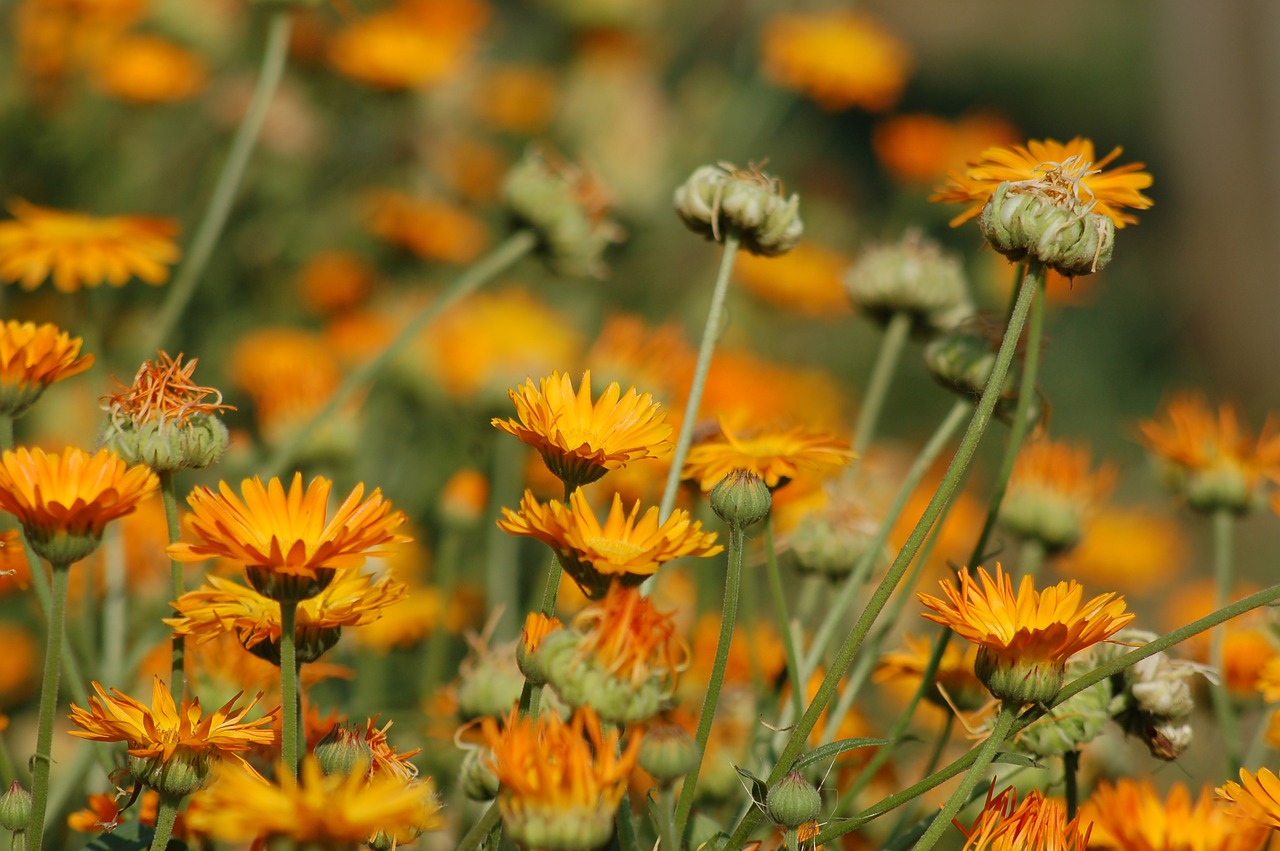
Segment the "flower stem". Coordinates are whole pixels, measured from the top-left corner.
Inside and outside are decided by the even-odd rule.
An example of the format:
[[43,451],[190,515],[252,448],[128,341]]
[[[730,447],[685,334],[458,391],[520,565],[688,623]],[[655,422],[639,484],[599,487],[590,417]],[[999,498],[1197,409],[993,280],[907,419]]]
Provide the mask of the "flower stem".
[[[169,543],[177,543],[180,538],[178,503],[173,473],[169,471],[157,471],[167,525]],[[175,633],[172,638],[171,679],[171,690],[176,704],[180,706],[185,695],[185,636]],[[171,558],[170,563],[173,599],[175,603],[185,592],[184,570],[181,563]]]
[[298,677],[299,671],[296,656],[296,618],[298,602],[280,601],[281,624],[280,657],[282,711],[282,759],[287,769],[297,774],[299,759]]
[[1022,540],[1019,552],[1018,566],[1023,575],[1036,577],[1044,563],[1046,556],[1046,549],[1042,540],[1035,537],[1027,537]]
[[441,313],[462,298],[478,289],[530,252],[537,244],[537,236],[531,230],[519,230],[512,234],[488,254],[459,275],[434,301],[422,308],[378,354],[348,375],[322,408],[290,436],[289,440],[280,446],[267,461],[265,475],[279,475],[292,460],[314,430],[329,418],[357,391],[371,382],[392,359]]
[[[37,744],[32,769],[32,809],[27,831],[32,848],[41,848],[49,790],[53,723],[57,708],[67,593],[71,565],[53,565],[51,604],[49,611],[46,650],[38,718]],[[42,569],[41,563],[37,561],[32,564],[32,573]]]
[[699,408],[717,339],[720,333],[731,273],[740,238],[732,232],[725,235],[721,259],[692,380],[682,417],[681,428],[674,451],[660,506],[660,520],[666,520],[674,507],[685,457],[691,445]]
[[977,755],[959,784],[914,847],[912,851],[928,851],[951,825],[952,820],[969,797],[1000,748],[1011,734],[1020,707],[1016,705],[1007,701],[1002,704],[994,721],[990,735],[980,748]]
[[1066,819],[1069,822],[1076,817],[1079,801],[1078,774],[1080,758],[1080,750],[1073,749],[1063,754],[1064,790],[1066,810]]
[[[864,639],[910,564],[943,508],[951,499],[991,419],[1029,312],[1043,277],[1030,275],[1024,279],[988,382],[953,458],[934,495],[838,651],[809,707],[791,732],[788,740],[767,780],[771,788],[789,771],[801,754],[809,735],[856,656]],[[740,821],[727,845],[728,850],[740,848],[761,816],[753,807]]]
[[677,851],[682,847],[677,840],[677,835],[675,829],[675,809],[676,803],[673,783],[660,788],[658,795],[659,799],[657,807],[659,824],[655,826],[659,834],[661,849],[677,849]]
[[190,301],[226,223],[249,160],[286,65],[292,24],[291,12],[286,8],[273,13],[268,25],[265,48],[256,86],[245,114],[232,141],[227,158],[191,244],[185,260],[168,289],[165,300],[153,325],[154,331],[144,351],[149,353],[164,345]]
[[676,810],[675,836],[682,836],[691,810],[696,786],[707,745],[723,682],[735,625],[745,546],[745,532],[741,524],[730,522],[729,530],[728,566],[720,630],[714,662],[703,703],[695,738],[698,757],[693,767],[684,779]]
[[[1211,633],[1210,663],[1220,674],[1211,680],[1211,692],[1213,709],[1217,723],[1223,735],[1227,765],[1226,776],[1237,776],[1242,763],[1240,726],[1230,695],[1225,670],[1225,650],[1226,626],[1220,626]],[[1228,603],[1234,581],[1234,562],[1233,553],[1235,518],[1228,509],[1217,509],[1212,517],[1216,607],[1220,608]]]
[[456,847],[455,851],[474,851],[479,848],[492,829],[500,824],[501,814],[496,801],[490,804],[481,817],[468,831]]
[[771,513],[764,520],[764,542],[768,580],[772,599],[784,650],[787,675],[789,681],[793,707],[796,718],[802,714],[804,706],[804,683],[800,676],[798,659],[779,568],[774,539],[773,518]]
[[870,374],[852,440],[852,447],[855,457],[849,475],[853,475],[861,464],[861,460],[874,435],[887,393],[912,324],[911,315],[904,311],[895,311],[889,321],[882,336],[878,352]]
[[165,794],[160,794],[152,843],[149,851],[165,851],[172,833],[181,800]]
[[514,504],[519,501],[523,471],[522,459],[525,448],[523,443],[494,434],[497,439],[493,444],[490,506],[486,523],[486,559],[484,571],[486,605],[490,611],[501,612],[501,618],[495,626],[493,636],[495,640],[504,640],[519,634],[520,602],[517,539],[500,528],[497,523],[501,516],[501,506]]

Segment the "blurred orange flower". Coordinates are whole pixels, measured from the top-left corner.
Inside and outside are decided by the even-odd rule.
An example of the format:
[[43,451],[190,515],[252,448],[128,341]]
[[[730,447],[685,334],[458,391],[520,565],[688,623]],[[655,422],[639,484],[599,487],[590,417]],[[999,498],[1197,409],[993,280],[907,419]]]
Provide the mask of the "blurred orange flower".
[[1175,782],[1163,801],[1150,781],[1121,778],[1112,783],[1103,780],[1081,808],[1081,819],[1094,825],[1089,846],[1118,851],[1154,851],[1182,849],[1213,849],[1217,851],[1259,851],[1267,837],[1267,831],[1262,827],[1244,823],[1213,797],[1211,787],[1205,786],[1194,802],[1187,787]]
[[898,102],[912,61],[905,45],[868,15],[843,9],[819,13],[781,15],[765,24],[762,46],[764,72],[783,87],[803,92],[826,110],[837,111],[856,106],[872,111],[886,110]]
[[756,296],[772,305],[810,317],[836,320],[846,315],[853,309],[842,282],[842,274],[852,262],[852,258],[840,252],[808,242],[802,242],[793,249],[778,257],[763,257],[744,252],[736,259],[734,271],[743,286]]
[[1007,146],[1015,144],[1020,138],[1012,124],[1001,116],[988,113],[972,113],[953,121],[932,114],[916,113],[889,117],[877,124],[872,135],[873,151],[890,176],[904,183],[922,184],[943,178],[949,171],[962,169],[966,161],[977,156],[983,150],[992,146]]
[[357,255],[348,251],[332,250],[317,252],[305,265],[298,278],[298,288],[303,302],[312,312],[322,315],[339,314],[357,307],[365,301],[371,291],[376,272]]
[[703,492],[709,492],[732,471],[739,469],[751,471],[760,477],[770,489],[782,487],[802,470],[830,472],[848,464],[853,457],[847,441],[828,433],[796,427],[784,430],[751,429],[741,428],[721,418],[717,435],[693,445],[686,458],[681,478],[696,481]]
[[464,264],[474,261],[490,242],[489,232],[483,222],[455,206],[439,200],[418,198],[399,192],[383,190],[371,194],[366,201],[368,227],[372,233],[382,239],[411,251],[422,259]]
[[339,72],[357,81],[376,88],[394,91],[417,89],[436,84],[453,76],[468,59],[475,38],[488,18],[488,8],[477,0],[408,0],[383,11],[365,15],[352,21],[333,38],[329,50],[330,61]]
[[94,85],[110,96],[139,104],[159,104],[185,100],[199,93],[206,85],[207,71],[204,62],[199,56],[165,39],[150,35],[130,35],[112,42],[94,66],[93,75]]

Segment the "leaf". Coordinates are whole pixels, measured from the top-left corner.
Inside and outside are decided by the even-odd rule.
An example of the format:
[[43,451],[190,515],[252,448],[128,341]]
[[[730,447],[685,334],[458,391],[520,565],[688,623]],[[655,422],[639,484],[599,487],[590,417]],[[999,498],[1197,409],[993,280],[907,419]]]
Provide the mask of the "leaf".
[[[113,832],[100,834],[85,847],[84,851],[148,851],[154,838],[154,829],[150,826],[144,826],[135,822],[122,825]],[[190,851],[184,842],[171,838],[165,851]]]
[[832,742],[817,748],[807,753],[796,762],[794,769],[799,770],[809,765],[835,756],[843,752],[864,747],[876,747],[888,744],[890,740],[884,739],[860,738],[850,738]]
[[753,801],[762,805],[766,799],[768,790],[767,784],[762,780],[747,770],[735,765],[734,767],[739,776],[745,780],[749,786],[749,793]]

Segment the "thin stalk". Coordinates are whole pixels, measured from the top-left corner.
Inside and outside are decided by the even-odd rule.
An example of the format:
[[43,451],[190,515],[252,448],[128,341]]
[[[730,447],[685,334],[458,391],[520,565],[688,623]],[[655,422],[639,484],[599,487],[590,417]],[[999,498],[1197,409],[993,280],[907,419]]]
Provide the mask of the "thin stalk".
[[[1225,673],[1225,649],[1226,627],[1215,629],[1211,635],[1210,664],[1219,672],[1219,676],[1210,680],[1213,711],[1224,740],[1228,777],[1237,776],[1242,765],[1242,744],[1239,719],[1232,702]],[[1220,608],[1228,603],[1234,581],[1234,560],[1233,553],[1235,518],[1229,510],[1220,508],[1212,515],[1214,569],[1215,577],[1215,604]]]
[[[553,550],[539,610],[543,616],[549,618],[554,615],[562,573],[562,568],[557,554]],[[517,708],[520,714],[537,718],[540,710],[540,697],[543,686],[532,684],[526,676]],[[577,483],[563,482],[566,503],[571,493],[578,487]]]
[[[446,611],[452,603],[460,560],[463,556],[463,544],[466,537],[466,528],[454,522],[446,522],[435,559],[435,584],[441,595]],[[441,683],[451,636],[446,628],[443,617],[427,639],[425,648],[426,656],[423,666],[423,677],[425,688],[433,689]]]
[[1018,715],[1018,706],[1007,701],[1002,704],[994,721],[990,735],[980,748],[977,755],[959,784],[914,847],[912,851],[928,851],[951,825],[952,820],[967,801],[970,795],[997,754],[999,749],[1009,738]]
[[674,816],[676,803],[673,783],[660,788],[658,795],[658,822],[656,826],[660,839],[660,848],[669,851],[674,848],[678,851],[682,847],[677,840]]
[[779,633],[783,642],[785,661],[792,699],[793,707],[796,717],[802,714],[804,705],[804,682],[800,677],[799,666],[795,644],[792,638],[791,622],[788,615],[786,601],[776,554],[772,513],[765,518],[764,541],[767,574],[776,617],[779,625]]
[[348,375],[322,408],[273,453],[265,465],[267,475],[279,475],[292,460],[316,427],[327,420],[356,392],[371,382],[392,359],[441,313],[462,298],[478,289],[530,252],[537,244],[537,236],[531,230],[519,230],[512,234],[488,254],[459,275],[434,301],[422,308],[378,354]]
[[152,843],[149,851],[165,851],[172,833],[181,799],[164,794],[160,794]]
[[268,25],[265,47],[257,82],[245,115],[234,136],[227,158],[183,263],[167,291],[166,297],[153,325],[154,331],[144,351],[151,352],[163,346],[189,303],[224,228],[242,181],[244,173],[286,65],[293,16],[289,8],[273,12]]
[[1064,788],[1066,811],[1066,819],[1069,822],[1076,817],[1079,801],[1078,775],[1080,758],[1080,752],[1077,748],[1063,754]]
[[[172,471],[157,471],[166,519],[169,543],[177,543],[180,539],[179,513],[176,487]],[[185,637],[175,632],[172,638],[171,677],[171,690],[176,704],[180,706],[185,695]],[[170,567],[173,599],[174,603],[185,593],[184,569],[182,563],[171,559]]]
[[280,601],[281,624],[280,657],[282,710],[282,759],[287,769],[297,775],[299,762],[298,676],[299,672],[296,655],[296,618],[298,602]]
[[[949,741],[954,727],[955,715],[948,712],[944,717],[943,727],[926,762],[925,769],[921,772],[922,777],[926,778],[933,774]],[[887,835],[896,837],[901,831],[910,815],[910,810],[905,808],[899,818]]]
[[118,682],[122,676],[128,627],[128,594],[123,537],[120,527],[113,525],[105,531],[102,548],[104,555],[105,596],[102,625],[103,641],[103,653],[101,675],[103,682]]
[[454,851],[474,851],[479,848],[492,829],[501,823],[501,814],[496,802],[492,802],[479,819],[466,833]]
[[726,580],[720,632],[712,670],[703,703],[695,737],[697,759],[691,771],[685,776],[677,805],[675,831],[677,837],[682,836],[691,810],[696,786],[707,745],[723,682],[735,625],[745,546],[745,532],[741,524],[730,522],[729,530],[728,570]]
[[[809,735],[857,654],[863,641],[916,554],[942,509],[951,499],[989,423],[1042,277],[1028,276],[1024,280],[988,382],[953,458],[934,495],[837,653],[808,709],[793,729],[786,744],[767,780],[767,785],[772,787],[789,771],[801,754]],[[761,816],[758,808],[752,808],[740,821],[727,846],[729,850],[740,848]]]
[[494,627],[493,639],[501,641],[519,634],[520,602],[518,560],[519,556],[518,539],[497,526],[503,506],[516,504],[520,499],[525,445],[504,435],[494,435],[498,438],[493,447],[490,505],[486,519],[486,540],[484,573],[486,604],[491,612],[501,612],[501,618]]
[[[32,769],[32,809],[27,831],[32,848],[41,849],[49,790],[53,723],[57,709],[59,682],[61,671],[63,639],[70,565],[54,565],[52,569],[52,592],[41,694],[39,705],[37,743]],[[31,565],[33,574],[42,569],[41,563],[37,561]]]
[[665,521],[674,507],[685,457],[691,445],[699,408],[716,343],[720,332],[732,269],[740,241],[737,235],[731,232],[725,235],[720,263],[692,380],[682,417],[681,428],[674,451],[660,506],[660,519]]
[[851,478],[856,473],[867,448],[873,439],[886,396],[912,325],[912,317],[907,311],[896,311],[890,319],[883,333],[877,355],[870,374],[852,439],[852,447],[855,457],[849,473]]
[[1021,572],[1025,575],[1036,577],[1045,561],[1047,553],[1043,541],[1035,537],[1027,537],[1022,540],[1019,550],[1019,558],[1018,565]]

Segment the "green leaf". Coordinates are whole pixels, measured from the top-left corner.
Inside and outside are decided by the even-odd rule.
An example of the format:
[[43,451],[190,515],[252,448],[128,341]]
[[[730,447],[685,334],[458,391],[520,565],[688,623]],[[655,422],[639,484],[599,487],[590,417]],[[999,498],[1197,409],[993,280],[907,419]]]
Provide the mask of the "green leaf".
[[[154,829],[150,826],[145,826],[133,822],[122,825],[112,832],[101,834],[86,846],[84,851],[148,851],[154,838]],[[165,851],[190,851],[184,842],[171,838]]]
[[884,739],[860,738],[850,738],[832,742],[817,748],[805,754],[795,763],[794,770],[800,770],[809,765],[835,756],[843,752],[864,747],[876,747],[888,744],[890,740]]

